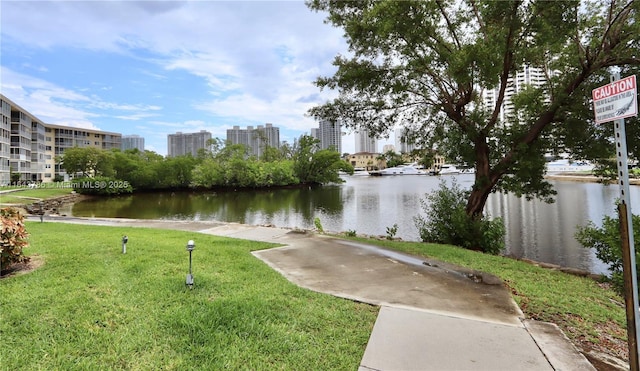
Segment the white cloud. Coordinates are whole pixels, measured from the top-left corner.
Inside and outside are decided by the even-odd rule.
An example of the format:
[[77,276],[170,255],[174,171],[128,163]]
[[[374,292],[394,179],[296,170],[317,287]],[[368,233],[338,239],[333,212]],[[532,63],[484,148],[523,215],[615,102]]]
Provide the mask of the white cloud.
[[[158,127],[186,131],[206,129],[219,132],[213,136],[225,137],[225,128],[232,124],[247,125],[270,122],[280,127],[305,132],[317,125],[313,119],[303,116],[309,108],[333,96],[332,92],[321,92],[312,83],[319,76],[332,74],[335,68],[330,64],[337,53],[347,54],[341,31],[323,23],[324,15],[308,10],[302,1],[193,1],[189,2],[149,1],[59,1],[53,2],[9,1],[2,4],[3,45],[17,45],[26,52],[37,49],[100,52],[115,53],[161,66],[159,70],[139,70],[141,80],[145,76],[168,85],[172,84],[171,77],[175,72],[185,72],[204,81],[208,94],[194,98],[176,96],[172,105],[189,103],[201,112],[185,112],[184,118],[173,122],[161,117],[162,108],[154,104],[145,104],[141,98],[104,98],[111,87],[85,94],[78,88],[64,88],[25,75],[17,76],[9,69],[2,69],[3,93],[17,102],[29,102],[28,111],[43,112],[54,121],[91,124],[92,119],[108,117],[124,120],[158,119],[146,123]],[[205,113],[224,118],[225,123],[199,121]],[[149,134],[157,137],[168,133],[149,130]],[[46,63],[37,62],[40,68],[47,69]],[[5,71],[13,76],[6,78]]]
[[[116,118],[128,120],[137,120],[155,115],[146,111],[157,111],[163,109],[155,105],[133,104],[122,104],[102,101],[99,97],[86,95],[75,91],[58,86],[47,81],[17,72],[5,67],[0,67],[0,76],[2,76],[2,93],[24,109],[33,114],[39,119],[49,124],[64,125],[99,130],[103,130],[94,124],[95,120],[106,115],[112,115]],[[117,111],[136,112],[125,115],[118,115],[111,112]],[[103,111],[98,113],[95,109]]]

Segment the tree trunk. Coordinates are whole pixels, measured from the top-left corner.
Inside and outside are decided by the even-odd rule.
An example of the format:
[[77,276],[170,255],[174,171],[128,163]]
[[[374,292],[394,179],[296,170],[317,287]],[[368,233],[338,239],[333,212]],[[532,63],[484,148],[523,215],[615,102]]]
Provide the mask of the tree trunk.
[[[472,190],[467,203],[466,209],[466,213],[474,219],[479,219],[483,217],[483,212],[486,202],[491,191],[491,186],[485,186],[477,189],[475,186]],[[476,185],[478,181],[478,174],[476,174]]]
[[472,188],[466,207],[466,213],[474,219],[478,219],[483,217],[483,211],[488,197],[497,181],[498,177],[492,176],[489,159],[490,152],[489,147],[486,142],[486,135],[479,133],[475,141],[476,163],[475,182]]

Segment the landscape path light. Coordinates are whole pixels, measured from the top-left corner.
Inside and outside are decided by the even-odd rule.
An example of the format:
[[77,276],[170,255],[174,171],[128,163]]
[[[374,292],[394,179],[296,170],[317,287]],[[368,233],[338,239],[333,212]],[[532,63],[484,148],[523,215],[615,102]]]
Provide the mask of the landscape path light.
[[192,288],[194,284],[194,281],[192,273],[192,252],[195,248],[195,243],[193,240],[189,240],[187,244],[186,248],[189,253],[189,273],[187,274],[186,281],[186,285],[190,288]]
[[128,241],[128,238],[125,234],[122,238],[122,253],[125,254],[126,254],[126,245]]

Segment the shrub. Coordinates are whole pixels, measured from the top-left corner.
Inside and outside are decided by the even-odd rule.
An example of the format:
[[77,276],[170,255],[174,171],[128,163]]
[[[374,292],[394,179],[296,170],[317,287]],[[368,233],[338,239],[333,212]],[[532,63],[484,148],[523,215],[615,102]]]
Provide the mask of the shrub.
[[356,237],[357,235],[356,231],[354,230],[346,230],[348,231],[344,232],[347,237]]
[[489,219],[488,215],[476,219],[466,214],[465,207],[469,192],[460,188],[455,178],[450,188],[442,180],[438,189],[426,195],[426,199],[421,199],[421,206],[427,217],[426,219],[421,216],[414,217],[415,224],[419,231],[420,237],[423,242],[438,243],[455,245],[468,249],[481,251],[487,253],[496,254],[504,249],[505,228],[501,218]]
[[[602,228],[596,227],[594,223],[590,222],[584,226],[578,226],[575,236],[577,241],[585,247],[595,249],[596,255],[599,259],[608,265],[611,272],[610,279],[615,289],[622,295],[624,291],[623,266],[622,257],[621,239],[619,225],[619,219],[613,217],[605,216],[602,222]],[[636,263],[640,262],[640,216],[632,215],[632,224],[634,236],[634,244],[636,255]],[[638,264],[636,264],[636,272],[638,275]]]
[[323,233],[324,231],[324,230],[319,217],[315,217],[314,220],[314,224],[318,232]]
[[398,229],[398,225],[396,224],[395,224],[391,227],[387,227],[386,230],[386,239],[389,240],[393,240],[396,234]]
[[24,218],[16,208],[2,208],[0,211],[0,219],[1,223],[0,232],[0,269],[5,269],[15,263],[26,262],[30,259],[23,255],[23,249],[28,246],[28,234],[25,228]]
[[85,178],[74,180],[74,188],[79,194],[96,195],[102,195],[106,196],[132,193],[133,189],[129,182],[106,177],[98,176],[97,177]]

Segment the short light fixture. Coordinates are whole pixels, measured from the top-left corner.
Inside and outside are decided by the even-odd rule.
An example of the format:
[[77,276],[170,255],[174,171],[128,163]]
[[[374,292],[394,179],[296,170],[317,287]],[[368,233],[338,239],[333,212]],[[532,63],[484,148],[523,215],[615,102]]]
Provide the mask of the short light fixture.
[[122,253],[125,254],[126,254],[126,245],[128,241],[128,238],[125,234],[122,238]]
[[190,288],[192,288],[194,284],[194,281],[192,273],[192,252],[195,248],[195,243],[193,240],[189,240],[187,244],[186,248],[189,253],[189,273],[187,274],[186,281],[186,285]]

